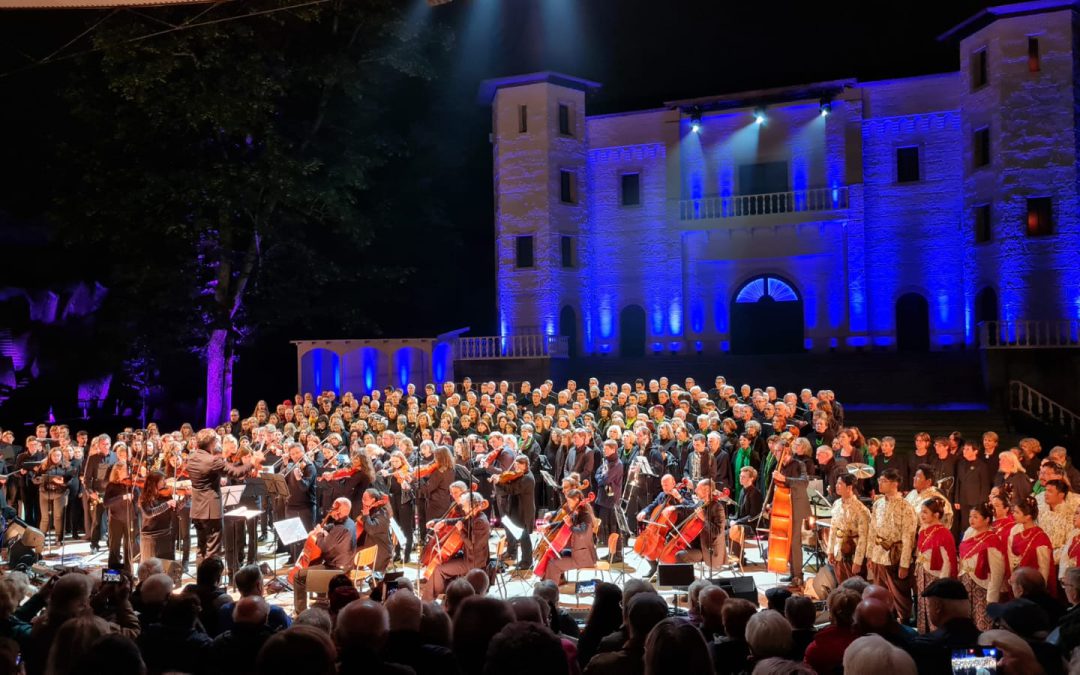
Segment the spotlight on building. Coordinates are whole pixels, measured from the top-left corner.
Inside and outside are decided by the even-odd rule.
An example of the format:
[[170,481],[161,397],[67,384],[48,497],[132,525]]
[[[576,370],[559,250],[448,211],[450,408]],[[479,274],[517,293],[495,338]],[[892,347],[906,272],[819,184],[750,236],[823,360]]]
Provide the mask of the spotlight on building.
[[765,123],[766,119],[765,107],[759,107],[754,110],[754,115],[756,123],[760,125]]
[[691,120],[690,127],[691,131],[696,134],[701,132],[702,127],[701,118],[701,112],[694,112],[691,116]]
[[432,7],[445,4],[449,4],[453,0],[427,0],[427,4]]
[[831,101],[828,99],[822,99],[820,105],[820,113],[822,117],[827,117],[831,112]]

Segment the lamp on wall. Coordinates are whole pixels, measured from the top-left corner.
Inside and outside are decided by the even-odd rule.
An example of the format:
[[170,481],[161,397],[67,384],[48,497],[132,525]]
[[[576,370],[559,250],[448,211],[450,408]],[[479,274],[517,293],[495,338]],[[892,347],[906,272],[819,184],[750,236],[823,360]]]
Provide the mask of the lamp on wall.
[[831,112],[831,100],[827,98],[822,98],[820,104],[820,113],[822,117],[827,117]]
[[766,114],[764,106],[755,108],[754,113],[755,122],[759,125],[765,124],[766,118]]
[[702,125],[701,121],[702,117],[700,111],[696,111],[691,114],[691,119],[690,128],[692,132],[696,134],[701,132]]

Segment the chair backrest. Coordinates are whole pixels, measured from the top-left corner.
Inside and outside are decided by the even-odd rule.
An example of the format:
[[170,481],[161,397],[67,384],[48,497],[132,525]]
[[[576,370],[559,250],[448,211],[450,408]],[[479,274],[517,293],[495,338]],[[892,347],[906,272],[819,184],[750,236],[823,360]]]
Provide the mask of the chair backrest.
[[496,550],[496,554],[495,556],[497,560],[500,559],[505,552],[508,544],[507,540],[504,536],[497,541]]
[[362,549],[357,552],[354,560],[356,568],[366,568],[374,565],[377,555],[378,547],[374,545]]
[[609,534],[607,543],[609,552],[608,557],[609,564],[613,560],[619,540],[620,534],[617,532],[613,532]]

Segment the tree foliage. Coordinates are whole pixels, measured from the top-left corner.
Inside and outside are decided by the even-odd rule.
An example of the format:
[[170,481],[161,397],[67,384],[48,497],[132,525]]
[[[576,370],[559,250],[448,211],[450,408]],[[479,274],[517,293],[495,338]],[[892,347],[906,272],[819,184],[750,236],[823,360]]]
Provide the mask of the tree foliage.
[[412,209],[382,184],[395,162],[406,161],[409,146],[392,114],[395,99],[412,79],[434,77],[434,61],[447,45],[445,35],[409,24],[401,0],[331,1],[294,7],[295,0],[264,0],[128,14],[99,28],[93,36],[97,51],[79,61],[68,86],[69,124],[57,138],[57,174],[66,186],[52,213],[69,243],[95,252],[123,320],[117,323],[155,355],[196,349],[208,360],[207,399],[228,406],[230,370],[236,347],[249,333],[305,318],[312,323],[371,327],[361,293],[384,292],[405,281],[408,269],[381,266],[371,246],[388,227],[408,227]]

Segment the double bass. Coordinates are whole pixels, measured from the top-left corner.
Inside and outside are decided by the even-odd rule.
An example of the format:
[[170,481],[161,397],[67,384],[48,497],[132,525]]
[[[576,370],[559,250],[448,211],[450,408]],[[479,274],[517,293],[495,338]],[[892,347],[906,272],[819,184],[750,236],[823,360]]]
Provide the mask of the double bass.
[[[550,562],[555,559],[561,557],[561,552],[570,542],[572,535],[572,530],[569,525],[562,523],[561,520],[557,522],[560,526],[555,535],[551,538],[550,545],[545,549],[533,571],[536,576],[543,577]],[[590,493],[582,499],[579,505],[592,503],[595,498],[595,493]],[[567,513],[562,517],[566,518]],[[557,524],[553,522],[552,525]]]
[[[787,574],[789,570],[791,545],[791,538],[800,533],[793,533],[792,520],[793,514],[790,488],[785,484],[774,479],[771,486],[773,493],[771,505],[769,532],[769,542],[767,562],[767,571],[777,574]],[[777,465],[777,470],[784,466],[785,461],[792,449],[786,446]]]

